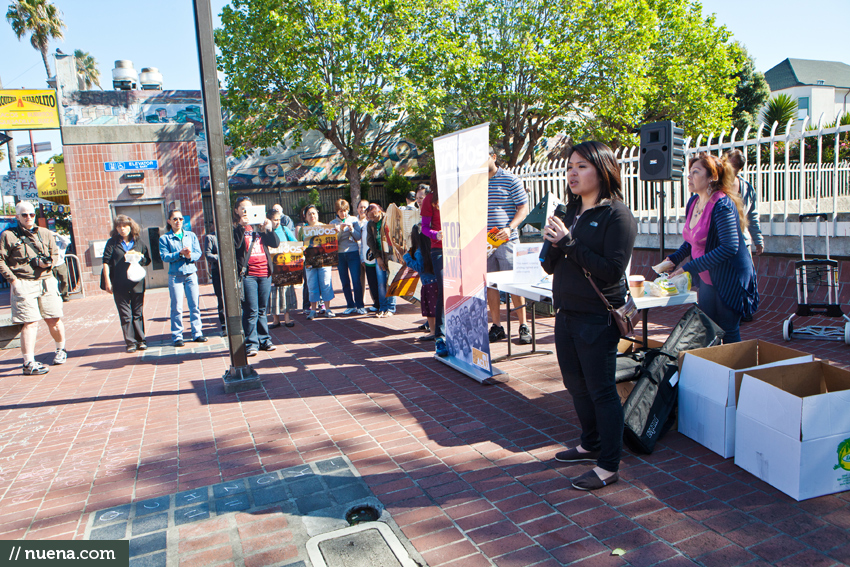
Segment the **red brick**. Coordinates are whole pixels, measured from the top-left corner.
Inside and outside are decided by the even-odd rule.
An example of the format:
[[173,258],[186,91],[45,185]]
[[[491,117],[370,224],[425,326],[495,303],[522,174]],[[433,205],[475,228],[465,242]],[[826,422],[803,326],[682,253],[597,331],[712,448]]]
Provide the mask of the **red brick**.
[[225,561],[231,559],[234,555],[233,550],[229,544],[220,547],[205,551],[182,557],[178,560],[181,567],[203,567],[221,561]]

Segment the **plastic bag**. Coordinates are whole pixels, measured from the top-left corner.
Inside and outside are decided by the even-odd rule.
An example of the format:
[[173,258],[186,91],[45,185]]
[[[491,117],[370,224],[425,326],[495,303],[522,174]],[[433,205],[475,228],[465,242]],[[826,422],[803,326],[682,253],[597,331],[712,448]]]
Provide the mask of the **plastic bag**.
[[677,290],[677,293],[686,293],[690,291],[692,286],[692,280],[691,276],[689,272],[685,272],[668,280],[670,283],[676,286]]
[[136,253],[134,254],[125,254],[125,261],[130,264],[127,271],[127,279],[133,282],[141,282],[146,276],[146,269],[139,264],[141,258],[141,254]]

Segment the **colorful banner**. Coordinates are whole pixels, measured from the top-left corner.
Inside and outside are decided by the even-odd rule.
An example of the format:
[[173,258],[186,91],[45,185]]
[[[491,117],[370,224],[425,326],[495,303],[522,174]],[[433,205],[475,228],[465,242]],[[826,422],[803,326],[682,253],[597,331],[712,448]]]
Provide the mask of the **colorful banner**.
[[309,226],[305,225],[301,227],[301,237],[303,241],[304,249],[304,261],[306,265],[312,268],[335,266],[338,264],[338,233],[334,225],[318,224],[314,226]]
[[0,90],[0,130],[27,130],[56,129],[60,128],[56,94],[55,90]]
[[487,202],[488,180],[487,171],[489,126],[485,124],[434,139],[434,147],[440,203],[443,251],[444,302],[446,323],[446,342],[450,356],[438,359],[480,382],[492,382],[500,372],[491,366],[487,331],[486,276],[487,242],[487,208],[481,204]]
[[303,244],[299,242],[286,241],[276,248],[269,249],[273,264],[272,283],[276,286],[296,285],[302,283],[304,268],[304,263]]

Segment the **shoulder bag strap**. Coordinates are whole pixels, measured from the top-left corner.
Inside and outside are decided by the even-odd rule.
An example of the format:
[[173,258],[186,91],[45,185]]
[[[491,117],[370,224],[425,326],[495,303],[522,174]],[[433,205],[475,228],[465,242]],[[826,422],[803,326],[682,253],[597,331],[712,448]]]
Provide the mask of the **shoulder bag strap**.
[[613,308],[605,297],[601,292],[593,280],[590,273],[586,269],[582,268],[586,278],[602,301],[609,312],[614,310]]

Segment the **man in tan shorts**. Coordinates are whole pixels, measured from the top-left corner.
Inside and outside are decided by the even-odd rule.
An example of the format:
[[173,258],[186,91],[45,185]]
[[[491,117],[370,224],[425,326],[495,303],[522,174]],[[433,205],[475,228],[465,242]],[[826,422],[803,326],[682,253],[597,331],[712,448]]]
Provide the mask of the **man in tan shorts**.
[[23,201],[16,206],[17,227],[8,229],[0,235],[0,274],[11,284],[10,301],[13,322],[22,324],[21,346],[24,362],[23,375],[38,375],[47,373],[49,369],[34,359],[34,354],[38,321],[43,318],[56,344],[56,349],[53,364],[63,364],[67,360],[64,326],[62,322],[62,300],[58,290],[58,283],[52,273],[52,267],[58,260],[58,249],[50,230],[36,226],[34,206],[30,203]]

